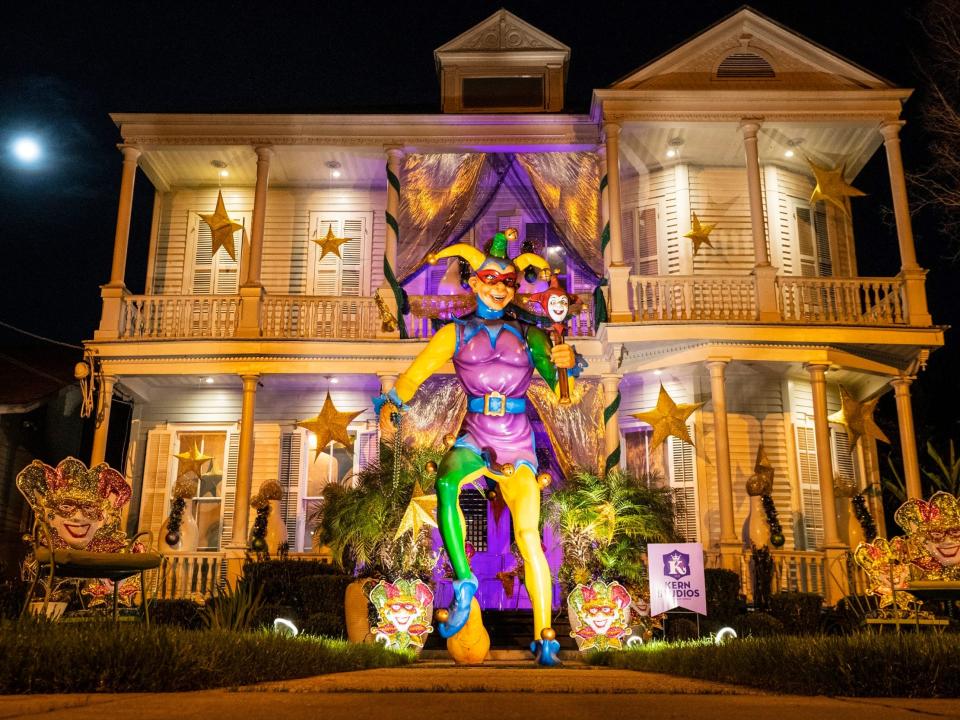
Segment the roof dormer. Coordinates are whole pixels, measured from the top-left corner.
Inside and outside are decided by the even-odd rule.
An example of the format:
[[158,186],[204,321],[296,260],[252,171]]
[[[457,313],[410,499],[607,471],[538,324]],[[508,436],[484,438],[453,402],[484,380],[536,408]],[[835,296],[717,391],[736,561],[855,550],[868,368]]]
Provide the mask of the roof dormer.
[[502,8],[477,25],[435,50],[434,54],[440,79],[442,112],[449,113],[560,112],[564,103],[564,90],[570,53],[568,47]]

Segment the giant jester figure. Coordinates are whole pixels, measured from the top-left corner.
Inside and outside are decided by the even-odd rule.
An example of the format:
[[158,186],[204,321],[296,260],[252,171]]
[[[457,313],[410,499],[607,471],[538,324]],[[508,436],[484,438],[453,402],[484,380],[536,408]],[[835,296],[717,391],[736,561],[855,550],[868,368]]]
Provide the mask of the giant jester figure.
[[467,412],[458,438],[439,464],[436,484],[438,526],[454,572],[454,595],[449,611],[438,613],[438,632],[447,639],[465,626],[479,584],[468,562],[459,502],[460,487],[484,477],[498,484],[498,490],[511,513],[516,541],[524,561],[525,583],[533,607],[535,636],[530,648],[540,665],[557,665],[559,646],[551,627],[552,579],[539,534],[540,489],[533,431],[526,414],[526,394],[535,369],[554,390],[558,391],[558,368],[566,369],[572,378],[579,374],[582,364],[569,344],[552,345],[548,335],[537,326],[520,320],[510,307],[523,274],[529,267],[549,275],[549,264],[537,254],[525,253],[511,260],[507,256],[507,235],[497,232],[486,253],[467,244],[455,244],[428,258],[430,262],[458,256],[467,261],[473,271],[468,283],[477,300],[477,311],[442,327],[404,373],[399,376],[392,391],[374,400],[379,413],[402,411],[424,381],[450,360],[468,397]]

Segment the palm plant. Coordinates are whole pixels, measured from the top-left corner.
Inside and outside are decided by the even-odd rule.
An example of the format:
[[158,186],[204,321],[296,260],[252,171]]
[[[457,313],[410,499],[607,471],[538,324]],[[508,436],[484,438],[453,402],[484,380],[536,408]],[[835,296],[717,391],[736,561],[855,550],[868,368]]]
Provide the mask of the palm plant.
[[[960,459],[957,455],[953,440],[950,439],[946,458],[939,453],[932,442],[928,441],[926,445],[926,454],[934,467],[922,467],[921,471],[929,482],[932,493],[941,491],[956,495],[960,494]],[[884,480],[883,486],[886,491],[901,503],[907,500],[906,484],[893,462],[892,457],[888,454],[887,461],[892,477]]]
[[579,583],[587,583],[593,580],[618,581],[628,586],[644,586],[647,580],[646,549],[647,542],[667,542],[679,539],[674,523],[674,502],[671,490],[655,475],[636,476],[628,472],[615,470],[603,477],[587,471],[577,472],[545,499],[542,508],[542,522],[552,524],[560,538],[565,561],[560,570],[559,580],[568,590]]
[[423,529],[415,536],[409,532],[396,539],[396,533],[411,498],[415,483],[418,479],[425,494],[432,492],[435,476],[429,464],[439,461],[439,453],[426,450],[405,454],[400,460],[399,472],[394,477],[394,460],[392,450],[382,445],[380,460],[370,464],[344,484],[332,484],[325,487],[323,501],[311,519],[316,525],[316,540],[329,548],[335,562],[348,572],[379,578],[417,577],[428,581],[436,559],[432,549],[429,530]]

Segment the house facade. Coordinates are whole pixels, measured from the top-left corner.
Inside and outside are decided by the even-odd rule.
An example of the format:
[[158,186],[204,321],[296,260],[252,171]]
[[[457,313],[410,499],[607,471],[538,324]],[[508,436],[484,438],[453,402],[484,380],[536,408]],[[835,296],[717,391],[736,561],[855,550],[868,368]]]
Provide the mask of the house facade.
[[[192,572],[241,555],[252,519],[248,500],[266,480],[280,479],[291,549],[311,553],[310,520],[327,483],[342,480],[376,456],[378,439],[370,398],[389,389],[441,321],[466,309],[457,262],[429,267],[426,254],[454,241],[484,244],[498,229],[518,228],[517,245],[543,253],[582,302],[571,323],[571,341],[590,363],[582,378],[600,394],[604,410],[602,459],[668,483],[677,493],[680,524],[688,539],[702,542],[710,562],[748,575],[744,533],[751,503],[745,487],[761,445],[774,469],[773,497],[784,529],[785,546],[775,552],[781,586],[822,591],[831,602],[848,590],[849,496],[880,481],[875,437],[854,438],[828,417],[841,409],[840,386],[858,403],[895,391],[908,489],[920,494],[909,384],[944,337],[927,310],[923,270],[916,261],[898,138],[902,105],[910,94],[747,8],[606,88],[594,90],[589,114],[562,113],[570,48],[503,10],[436,50],[442,113],[414,115],[113,115],[122,137],[123,172],[111,280],[102,287],[102,322],[86,346],[99,360],[108,399],[119,385],[136,402],[127,471],[134,488],[130,524],[160,534],[178,469],[175,455],[196,447],[214,460],[201,481],[196,506],[202,550],[178,560]],[[855,177],[882,145],[887,162],[902,265],[895,277],[860,277],[856,258],[873,240],[854,238]],[[146,295],[132,295],[125,284],[131,205],[138,166],[154,187],[153,219],[149,241]],[[465,498],[473,540],[490,557],[488,606],[498,605],[496,570],[509,568],[509,536],[479,498]],[[672,437],[651,449],[651,428],[632,416],[655,406],[661,384],[676,403],[705,403],[688,419],[692,445]],[[296,424],[318,413],[328,393],[340,411],[353,413],[354,453],[337,445],[311,449],[312,435]],[[235,231],[231,253],[201,216],[213,213],[220,194]],[[96,433],[92,461],[103,460],[110,405]],[[321,244],[330,235],[339,240],[339,256]],[[882,522],[880,503],[868,496],[874,516]]]

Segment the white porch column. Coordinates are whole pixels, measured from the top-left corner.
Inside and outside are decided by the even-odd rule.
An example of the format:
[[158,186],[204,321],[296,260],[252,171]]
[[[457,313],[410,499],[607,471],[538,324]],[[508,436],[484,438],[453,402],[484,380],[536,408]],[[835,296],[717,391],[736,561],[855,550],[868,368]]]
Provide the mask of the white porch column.
[[904,280],[909,324],[917,326],[929,326],[933,322],[928,310],[925,288],[925,270],[919,266],[917,262],[903,165],[900,147],[899,131],[905,122],[898,120],[883,122],[879,129],[884,140],[901,260],[901,275]]
[[[600,197],[601,229],[607,228],[610,216],[609,199],[608,170],[606,155],[606,145],[600,145],[597,149],[600,179]],[[609,244],[604,249],[603,256],[605,268],[610,265],[610,249]]]
[[754,118],[746,118],[741,120],[740,126],[743,137],[745,155],[752,238],[754,247],[755,263],[754,273],[757,286],[757,300],[759,320],[769,322],[779,321],[779,313],[776,295],[776,269],[771,266],[768,252],[759,161],[757,136],[762,120]]
[[739,571],[742,544],[738,539],[734,524],[734,507],[725,386],[725,369],[730,359],[725,358],[710,358],[706,363],[710,376],[715,434],[716,463],[718,487],[720,522],[720,538],[721,560],[723,567],[735,571]]
[[[604,374],[601,379],[604,394],[605,418],[604,428],[605,448],[605,458],[614,466],[619,465],[621,441],[618,416],[619,402],[619,385],[621,378],[618,374]],[[609,408],[609,419],[606,415]]]
[[249,504],[251,496],[254,452],[254,423],[256,394],[260,377],[259,374],[242,374],[241,378],[243,383],[237,470],[236,475],[236,486],[231,546],[236,549],[246,548],[249,517]]
[[93,437],[90,464],[90,468],[104,462],[109,426],[113,392],[116,382],[116,376],[104,375],[102,384],[99,390],[102,404],[101,410],[95,419],[95,428]]
[[619,163],[619,138],[621,127],[617,122],[608,121],[604,123],[604,131],[606,151],[607,177],[607,205],[610,239],[609,244],[610,258],[607,270],[609,281],[609,318],[611,322],[628,322],[633,319],[629,307],[629,280],[630,268],[624,265],[621,226],[621,207]]
[[834,605],[849,593],[849,581],[847,569],[847,548],[839,537],[831,453],[829,423],[827,413],[826,382],[825,373],[829,366],[822,364],[810,364],[806,366],[811,378],[818,474],[819,478],[824,535],[824,553],[826,592],[827,604]]
[[273,153],[271,146],[257,146],[255,150],[257,155],[257,172],[250,232],[250,243],[246,277],[240,287],[239,292],[241,299],[239,319],[236,332],[238,337],[258,337],[260,333],[260,318],[264,292],[261,281],[263,243],[270,163]]
[[388,183],[387,187],[386,208],[387,218],[384,257],[396,274],[397,268],[398,229],[395,223],[399,223],[400,188],[399,178],[400,174],[400,165],[404,156],[404,150],[398,146],[385,147],[387,159],[387,175]]
[[141,150],[133,145],[122,144],[118,146],[123,155],[122,173],[110,279],[108,283],[101,287],[102,309],[100,324],[94,335],[95,339],[114,339],[118,337],[123,299],[128,293],[125,284],[125,272],[135,179]]
[[910,393],[910,386],[914,378],[907,376],[901,376],[891,381],[895,395],[905,480],[908,498],[922,498],[921,482]]

